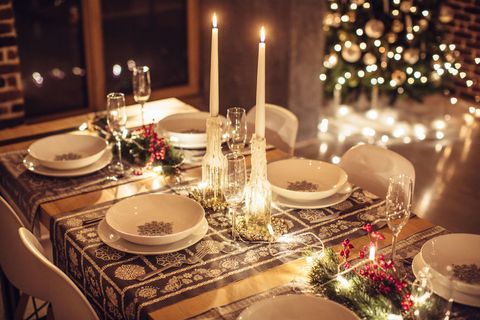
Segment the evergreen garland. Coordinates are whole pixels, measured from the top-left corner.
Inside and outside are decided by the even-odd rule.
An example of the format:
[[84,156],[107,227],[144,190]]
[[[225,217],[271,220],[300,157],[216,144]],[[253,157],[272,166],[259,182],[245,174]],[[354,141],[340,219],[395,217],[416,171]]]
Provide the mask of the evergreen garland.
[[[366,247],[359,254],[360,262],[351,268],[348,258],[350,251],[353,247],[347,239],[343,243],[343,248],[338,255],[331,247],[324,249],[322,255],[316,259],[309,273],[309,282],[315,293],[322,295],[349,308],[362,318],[374,320],[383,320],[388,319],[389,315],[400,315],[405,319],[436,319],[441,318],[445,305],[444,301],[433,295],[420,303],[415,300],[416,295],[425,288],[407,282],[393,266],[392,261],[386,261],[382,254],[376,257],[374,261],[365,258]],[[367,225],[363,228],[368,232],[371,240],[370,246],[377,246],[377,241],[383,239],[383,235],[372,230],[371,225]]]

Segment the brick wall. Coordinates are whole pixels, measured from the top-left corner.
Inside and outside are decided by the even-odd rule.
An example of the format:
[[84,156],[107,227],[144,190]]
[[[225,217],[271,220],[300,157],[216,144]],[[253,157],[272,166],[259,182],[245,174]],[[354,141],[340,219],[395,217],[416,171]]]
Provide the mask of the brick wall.
[[13,9],[11,0],[0,0],[0,128],[17,123],[23,120],[24,112],[24,104],[22,88],[22,84],[20,70],[20,63],[16,41],[16,33]]
[[475,58],[480,58],[480,0],[447,0],[448,7],[452,10],[454,19],[445,25],[445,38],[448,43],[454,43],[460,53],[459,59],[462,66],[462,70],[467,73],[466,79],[473,80],[473,85],[468,88],[465,84],[465,80],[457,80],[455,86],[455,90],[458,96],[463,99],[480,103],[480,64],[475,63]]

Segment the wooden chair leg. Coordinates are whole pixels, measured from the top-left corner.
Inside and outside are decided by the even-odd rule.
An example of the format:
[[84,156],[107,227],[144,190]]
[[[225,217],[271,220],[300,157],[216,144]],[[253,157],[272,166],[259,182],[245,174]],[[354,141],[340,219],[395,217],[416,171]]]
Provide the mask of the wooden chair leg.
[[24,293],[21,293],[16,308],[15,312],[14,317],[15,320],[23,320],[23,318],[25,314],[26,309],[30,296]]

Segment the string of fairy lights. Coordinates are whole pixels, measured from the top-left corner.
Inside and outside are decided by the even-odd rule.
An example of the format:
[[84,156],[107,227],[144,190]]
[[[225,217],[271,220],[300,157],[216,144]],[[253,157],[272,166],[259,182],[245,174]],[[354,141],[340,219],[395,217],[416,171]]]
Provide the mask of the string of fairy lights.
[[[380,1],[352,0],[349,1],[330,1],[324,20],[324,30],[327,34],[326,51],[323,64],[324,69],[319,76],[327,95],[333,96],[334,118],[347,120],[347,124],[342,126],[340,135],[347,136],[358,133],[368,138],[373,138],[381,144],[399,140],[404,143],[409,143],[413,140],[435,139],[440,140],[446,137],[445,127],[454,120],[446,112],[444,117],[410,123],[402,120],[400,112],[379,109],[380,95],[390,97],[388,102],[382,101],[382,105],[392,105],[399,98],[408,98],[417,100],[435,93],[448,95],[448,104],[456,105],[460,100],[452,95],[450,87],[454,78],[457,85],[461,84],[468,88],[476,84],[462,68],[462,64],[458,60],[460,53],[456,45],[442,35],[443,25],[453,21],[453,11],[441,1],[386,0]],[[362,118],[358,121],[359,113],[350,106],[350,102],[357,102],[362,96],[367,97],[370,110],[361,114]],[[320,119],[318,128],[321,133],[331,130],[336,120],[331,118]],[[480,107],[470,105],[467,109],[471,116],[480,118]],[[476,57],[473,62],[480,65],[480,57]]]
[[[329,82],[333,84],[326,89],[332,93],[333,89],[346,84],[351,87],[361,86],[365,84],[372,86],[388,86],[400,95],[405,93],[405,86],[414,86],[419,83],[424,84],[431,82],[438,86],[441,78],[448,74],[463,79],[466,87],[471,87],[474,83],[461,68],[461,63],[455,60],[460,56],[455,44],[436,43],[437,39],[441,41],[437,35],[433,40],[430,36],[433,32],[437,32],[433,22],[448,23],[453,19],[453,13],[446,7],[441,5],[437,12],[432,12],[437,5],[433,3],[433,8],[421,10],[409,0],[393,0],[391,6],[388,0],[380,8],[372,6],[369,1],[359,0],[352,0],[347,7],[342,3],[342,7],[336,2],[330,2],[329,11],[324,18],[324,28],[329,34],[324,64],[326,71],[321,73],[319,77],[321,81],[327,81],[331,77]],[[369,14],[362,21],[360,17],[365,13]],[[357,82],[365,77],[369,81]],[[480,62],[478,57],[475,62]]]

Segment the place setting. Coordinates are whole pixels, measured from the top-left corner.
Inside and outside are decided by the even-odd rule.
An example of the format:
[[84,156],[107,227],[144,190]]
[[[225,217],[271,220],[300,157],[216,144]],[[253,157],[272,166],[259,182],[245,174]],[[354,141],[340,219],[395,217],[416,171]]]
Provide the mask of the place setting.
[[187,197],[171,194],[148,194],[123,200],[110,207],[99,223],[97,231],[100,238],[105,244],[117,250],[133,254],[150,255],[164,254],[179,251],[195,244],[205,236],[208,230],[208,223],[205,217],[205,210],[196,202]]
[[39,140],[31,144],[23,161],[25,168],[31,172],[41,175],[53,177],[75,177],[90,174],[102,169],[111,163],[112,159],[112,154],[106,141],[98,136],[86,135],[63,134],[47,137]]
[[293,158],[289,159],[271,162],[267,165],[268,175],[268,179],[271,185],[273,194],[273,199],[278,205],[289,208],[302,209],[318,209],[333,206],[342,202],[348,199],[354,190],[354,188],[348,181],[348,174],[340,167],[330,163],[314,160],[298,158]]
[[424,243],[420,251],[413,259],[412,268],[414,274],[417,279],[427,278],[426,284],[433,292],[446,300],[474,307],[480,307],[480,256],[477,251],[480,245],[480,236],[472,234],[452,233],[433,238]]

